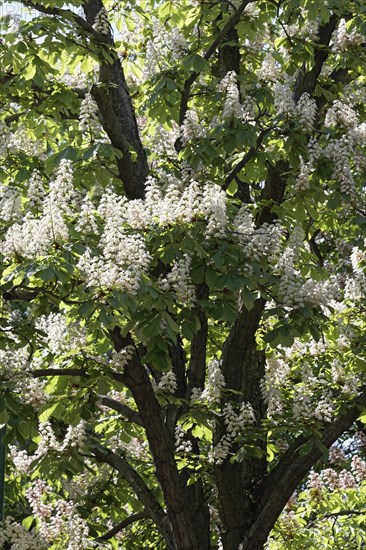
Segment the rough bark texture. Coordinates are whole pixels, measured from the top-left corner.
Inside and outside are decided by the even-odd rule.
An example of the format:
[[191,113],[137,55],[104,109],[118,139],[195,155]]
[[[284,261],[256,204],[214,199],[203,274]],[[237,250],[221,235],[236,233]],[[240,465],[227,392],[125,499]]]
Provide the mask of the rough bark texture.
[[[145,193],[145,182],[149,172],[146,156],[140,138],[136,119],[121,63],[116,53],[113,49],[113,43],[112,34],[105,36],[105,47],[113,58],[113,62],[102,61],[100,65],[99,83],[92,88],[92,94],[99,108],[103,126],[110,139],[113,146],[121,152],[122,158],[117,159],[118,172],[128,198],[133,199],[143,198]],[[97,14],[104,4],[99,0],[90,0],[84,3],[84,9],[88,23],[92,25]]]
[[[195,530],[195,524],[194,511],[190,505],[189,493],[178,471],[174,458],[174,438],[170,436],[164,421],[161,408],[156,398],[147,373],[144,367],[140,362],[137,353],[126,367],[122,377],[123,381],[130,390],[138,408],[141,419],[145,428],[147,437],[156,468],[156,475],[162,489],[169,519],[171,524],[177,550],[204,550],[199,541],[199,532]],[[111,334],[117,351],[132,343],[129,337],[123,338],[117,328]]]

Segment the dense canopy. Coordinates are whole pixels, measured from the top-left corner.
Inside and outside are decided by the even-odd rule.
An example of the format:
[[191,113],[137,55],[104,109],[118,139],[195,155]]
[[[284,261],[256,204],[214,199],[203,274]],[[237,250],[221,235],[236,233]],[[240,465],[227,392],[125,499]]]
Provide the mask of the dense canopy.
[[203,550],[358,549],[366,545],[366,432],[365,248],[366,228],[366,10],[363,0],[230,0],[29,1],[0,3],[0,263],[0,421],[1,425],[0,478],[6,446],[5,504],[0,486],[0,546],[11,549],[114,549]]

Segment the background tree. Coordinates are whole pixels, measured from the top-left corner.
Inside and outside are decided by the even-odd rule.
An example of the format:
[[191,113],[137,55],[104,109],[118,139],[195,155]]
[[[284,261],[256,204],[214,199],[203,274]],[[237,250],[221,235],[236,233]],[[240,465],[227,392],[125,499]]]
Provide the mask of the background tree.
[[51,0],[38,3],[2,3],[0,54],[1,253],[1,410],[9,453],[6,517],[0,537],[4,548],[20,542],[30,548],[154,548],[182,550],[337,547],[360,548],[365,544],[365,434],[365,276],[365,14],[362,2],[278,0],[232,2],[74,1]]

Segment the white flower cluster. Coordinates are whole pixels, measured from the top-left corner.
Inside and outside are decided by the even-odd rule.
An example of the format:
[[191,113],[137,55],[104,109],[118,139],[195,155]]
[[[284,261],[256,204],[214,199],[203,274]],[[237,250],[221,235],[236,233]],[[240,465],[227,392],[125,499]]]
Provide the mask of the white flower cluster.
[[131,344],[122,349],[118,352],[114,352],[111,358],[110,364],[113,369],[119,372],[123,372],[124,368],[132,358],[134,354],[134,348]]
[[357,247],[353,247],[352,249],[351,258],[351,263],[353,270],[355,274],[362,274],[364,270],[362,266],[361,265],[363,262],[365,265],[366,256],[365,251],[361,250]]
[[289,81],[282,82],[276,81],[273,87],[274,101],[275,110],[278,114],[282,114],[288,117],[295,117],[298,113],[290,83]]
[[21,214],[21,198],[18,190],[10,186],[0,186],[0,218],[6,222],[13,222],[20,219]]
[[146,49],[146,57],[144,67],[144,78],[150,78],[159,72],[168,68],[172,58],[177,61],[182,58],[186,50],[186,39],[177,27],[168,30],[157,18],[153,17],[152,22],[152,38],[147,42]]
[[35,531],[27,531],[21,524],[16,522],[11,516],[5,518],[4,523],[0,531],[0,548],[10,548],[18,550],[45,550],[49,547]]
[[166,395],[172,395],[176,392],[177,388],[177,381],[175,373],[172,371],[168,371],[170,372],[163,373],[159,382],[157,386],[157,390]]
[[1,121],[0,124],[0,156],[3,157],[7,155],[7,151],[8,139],[9,129],[7,125],[5,123]]
[[253,217],[246,206],[242,206],[234,219],[234,225],[238,234],[238,239],[243,248],[245,255],[252,260],[259,260],[267,256],[268,261],[273,262],[277,261],[282,248],[282,240],[283,232],[280,226],[276,223],[270,224],[266,223],[262,224],[259,228],[255,228]]
[[297,110],[300,120],[300,124],[302,125],[305,132],[313,132],[317,111],[316,101],[307,93],[304,93],[300,98],[296,106]]
[[[154,178],[149,178],[147,187],[146,200],[141,206],[141,213],[145,218],[144,224],[141,221],[141,227],[145,227],[154,222],[163,225],[169,225],[181,222],[191,222],[199,218],[204,218],[207,222],[206,237],[223,237],[226,233],[228,221],[226,202],[226,195],[220,186],[207,182],[203,188],[194,180],[188,181],[182,192],[179,182],[170,178],[164,195]],[[125,215],[131,225],[136,225],[134,211],[139,201],[131,201],[136,204],[128,205]]]
[[293,408],[292,412],[294,417],[297,421],[310,419],[314,417],[314,409],[312,403],[311,396],[308,390],[305,386],[302,385],[295,388],[294,397]]
[[52,215],[54,211],[60,212],[66,214],[71,214],[72,212],[71,206],[75,206],[75,202],[77,195],[73,183],[73,171],[72,162],[67,159],[62,159],[60,162],[55,179],[50,181],[50,192],[45,201],[45,210],[49,209],[51,220],[52,222]]
[[320,490],[323,488],[323,484],[321,480],[320,474],[312,470],[311,470],[309,474],[309,476],[308,483],[310,488],[314,488]]
[[364,272],[364,267],[362,264],[365,262],[366,256],[364,251],[357,247],[353,247],[350,258],[353,271],[353,275],[348,277],[345,282],[345,298],[346,298],[352,301],[357,301],[361,299],[365,296],[366,292],[366,278]]
[[297,227],[289,240],[287,247],[278,262],[276,268],[281,278],[279,289],[279,293],[282,298],[284,304],[289,307],[297,308],[306,305],[313,307],[317,307],[322,305],[326,306],[337,296],[339,291],[336,279],[332,277],[324,281],[318,281],[311,279],[304,280],[301,275],[299,270],[295,268],[295,262],[301,247],[305,246],[305,242],[302,230]]
[[207,369],[207,379],[206,383],[205,388],[199,396],[197,391],[192,392],[192,399],[194,400],[198,398],[203,401],[207,401],[211,405],[215,404],[219,402],[221,397],[221,393],[223,389],[226,385],[224,377],[221,370],[221,364],[219,360],[215,359],[208,364]]
[[321,149],[319,145],[315,139],[311,138],[307,146],[309,157],[308,161],[306,163],[301,157],[300,162],[300,170],[298,175],[294,186],[295,190],[300,192],[305,191],[309,188],[310,178],[314,170],[314,166],[319,157],[321,153]]
[[[44,160],[45,153],[44,155],[45,144],[44,140],[32,140],[30,135],[25,126],[18,126],[15,132],[10,133],[5,137],[5,141],[6,149],[12,152],[17,151],[22,152],[27,155],[31,157],[36,157],[42,160]],[[41,120],[38,122],[41,123]]]
[[228,220],[226,204],[226,192],[219,187],[220,186],[207,184],[204,189],[200,206],[200,212],[204,215],[208,222],[207,224],[206,237],[221,238],[226,235],[226,228],[228,224]]
[[324,422],[331,422],[334,418],[335,407],[332,394],[328,391],[323,393],[320,397],[316,397],[319,392],[319,387],[326,385],[326,381],[321,376],[315,376],[309,366],[305,366],[302,370],[302,383],[296,385],[294,389],[293,408],[293,415],[296,421],[315,419]]
[[267,257],[268,261],[273,263],[278,260],[282,247],[282,238],[283,232],[279,224],[275,223],[271,224],[265,223],[253,232],[250,238],[248,238],[244,235],[239,234],[239,240],[242,243],[244,252],[249,259],[254,260],[259,260],[264,257]]
[[366,480],[366,462],[358,456],[356,455],[352,457],[351,468],[354,476],[358,482],[361,482]]
[[0,372],[3,377],[8,379],[12,384],[14,394],[19,396],[20,400],[24,403],[29,404],[37,410],[48,401],[48,396],[45,392],[44,388],[47,383],[34,378],[31,373],[32,366],[28,358],[28,352],[27,348],[21,348],[18,350],[0,350]]
[[38,170],[34,170],[29,181],[28,186],[28,191],[27,195],[29,201],[27,206],[39,212],[42,208],[46,195],[41,175]]
[[273,419],[282,415],[283,411],[283,388],[287,385],[291,370],[289,364],[285,359],[273,355],[266,358],[267,359],[264,378],[261,383],[261,391],[267,406],[267,414],[269,418]]
[[162,125],[156,124],[153,134],[150,129],[149,133],[143,136],[145,146],[152,152],[152,167],[154,168],[159,164],[160,160],[167,158],[165,157],[175,158],[177,155],[174,145],[179,135],[179,126],[174,124],[172,130],[165,129]]
[[249,95],[245,95],[247,96],[243,99],[242,106],[242,122],[245,123],[249,123],[253,125],[254,125],[254,121],[256,112],[257,105],[255,99]]
[[9,450],[11,459],[14,464],[16,473],[24,474],[28,474],[30,472],[31,464],[34,459],[33,456],[28,455],[26,451],[17,449],[14,445],[9,445]]
[[86,335],[85,328],[78,323],[74,322],[68,322],[65,314],[59,312],[41,316],[36,321],[36,327],[46,333],[45,339],[51,352],[55,354],[61,354],[76,348],[82,347],[85,343],[85,339]]
[[212,447],[209,452],[209,461],[218,464],[222,464],[229,454],[231,446],[237,436],[242,433],[245,428],[255,422],[255,415],[252,407],[250,403],[242,403],[238,413],[235,412],[233,406],[228,402],[224,407],[223,411],[224,421],[227,427],[227,431],[216,446]]
[[5,257],[21,256],[22,257],[33,258],[46,255],[48,248],[52,241],[49,228],[48,219],[44,217],[38,220],[28,215],[24,217],[22,224],[16,223],[11,226],[6,233],[4,241],[1,244],[1,251]]
[[26,376],[22,375],[17,377],[14,391],[15,393],[19,392],[22,398],[22,401],[30,405],[37,410],[47,403],[49,397],[44,390],[46,383],[45,381],[40,381],[39,379],[35,379],[30,376]]
[[339,473],[335,470],[331,468],[328,468],[323,470],[318,474],[314,472],[311,472],[309,478],[309,486],[312,488],[316,488],[320,494],[325,490],[331,491],[348,489],[357,487],[357,482],[355,476],[349,471],[344,469]]
[[[74,89],[78,89],[85,90],[88,85],[88,75],[82,71],[80,65],[75,66],[75,73],[71,73],[67,70],[61,75],[57,73],[57,80],[62,83],[66,86]],[[98,66],[96,63],[94,69],[96,70]]]
[[339,464],[345,461],[346,457],[344,451],[340,446],[334,445],[329,450],[329,462],[332,464]]
[[[150,176],[147,182],[146,200],[129,201],[120,197],[110,190],[106,191],[101,198],[97,213],[101,219],[106,220],[100,240],[99,246],[102,251],[100,255],[93,255],[88,249],[79,260],[79,267],[86,275],[89,285],[122,288],[133,294],[138,290],[141,275],[148,271],[150,256],[146,248],[144,239],[140,232],[131,232],[130,228],[140,230],[156,225],[169,225],[181,222],[191,222],[197,218],[207,220],[206,238],[224,236],[228,222],[225,193],[220,186],[208,182],[203,188],[193,179],[181,190],[179,182],[169,177],[166,193],[162,193],[161,189],[156,180]],[[189,258],[185,257],[173,267],[172,273],[164,283],[173,283],[186,302],[191,303],[194,296],[193,288],[187,282],[183,283],[183,275],[189,271]],[[93,220],[94,213],[90,204],[88,211]]]
[[181,136],[182,144],[185,146],[193,141],[198,139],[202,139],[206,137],[206,131],[205,127],[199,120],[197,112],[193,109],[189,109],[186,113],[181,129]]
[[130,456],[135,458],[138,460],[146,460],[148,453],[148,446],[146,442],[141,437],[140,439],[136,437],[129,438],[128,442],[126,442],[126,438],[122,431],[112,436],[108,436],[108,445],[111,450],[116,451],[122,451],[126,453]]
[[353,398],[360,394],[360,382],[359,377],[344,366],[340,360],[336,359],[332,363],[331,373],[333,382],[340,386],[342,394],[349,398]]
[[308,38],[308,40],[313,41],[317,41],[320,23],[319,19],[312,20],[309,16],[308,12],[304,8],[300,8],[302,15],[303,19],[303,23],[300,30],[301,36]]
[[244,240],[244,245],[254,232],[255,228],[253,217],[250,212],[246,205],[243,205],[239,210],[234,219],[234,225],[236,229],[239,234],[239,241],[242,237]]
[[233,71],[229,71],[221,81],[219,85],[219,91],[226,93],[222,115],[223,120],[227,119],[236,118],[241,119],[243,115],[243,111],[242,107],[240,103],[240,96],[238,84],[237,79],[237,74]]
[[351,47],[360,45],[365,42],[365,38],[362,34],[357,32],[354,29],[350,32],[348,31],[346,21],[342,18],[339,22],[338,27],[333,34],[333,44],[332,48],[335,52],[340,53],[344,52]]
[[303,162],[303,158],[300,161],[300,170],[295,183],[294,187],[296,191],[301,192],[305,191],[309,188],[310,178],[310,177],[313,172],[313,168],[312,164]]
[[[37,218],[33,217],[31,213],[27,213],[24,217],[22,223],[15,223],[8,230],[2,243],[2,251],[5,255],[10,257],[16,255],[32,258],[46,254],[48,248],[52,242],[58,242],[67,241],[69,235],[67,226],[64,217],[72,214],[72,208],[77,207],[76,200],[76,194],[73,185],[73,174],[71,162],[63,158],[60,163],[55,180],[50,182],[50,190],[43,202],[42,213],[41,217]],[[35,183],[30,182],[30,191],[32,192],[35,186],[39,187],[39,182]],[[41,192],[38,188],[36,200],[38,208]],[[32,194],[28,205],[32,207]]]
[[89,458],[84,458],[84,461],[87,468],[81,473],[70,478],[63,478],[61,481],[63,489],[67,494],[70,501],[75,501],[79,504],[83,503],[87,500],[87,496],[94,490],[111,480],[110,475],[111,475],[109,466],[105,464],[98,464],[97,469],[94,464]]
[[261,67],[258,72],[257,75],[259,79],[265,82],[274,82],[278,81],[281,71],[280,65],[276,61],[271,53],[267,52],[262,63]]
[[325,120],[325,126],[330,127],[341,127],[346,130],[352,130],[358,126],[358,118],[356,113],[350,105],[338,100],[333,103],[333,106],[328,109]]
[[192,442],[187,439],[187,435],[185,431],[182,426],[178,424],[175,429],[175,448],[177,453],[179,453],[188,454],[192,452]]
[[98,107],[91,94],[88,91],[85,96],[81,103],[80,109],[79,122],[79,128],[85,138],[92,139],[100,132],[100,123],[98,117]]
[[26,491],[26,496],[32,509],[33,515],[37,518],[39,531],[40,536],[49,543],[62,541],[63,547],[67,550],[78,550],[81,548],[92,548],[96,546],[89,538],[89,530],[86,521],[78,515],[76,507],[74,503],[70,501],[66,501],[60,498],[56,498],[50,486],[40,479],[35,479],[32,484]]
[[174,27],[167,36],[167,45],[168,49],[172,52],[174,59],[180,60],[184,56],[187,47],[187,43],[185,38],[178,28]]
[[255,421],[255,415],[252,407],[250,403],[242,403],[240,407],[239,413],[236,413],[230,403],[227,403],[224,408],[223,411],[225,423],[227,426],[227,431],[233,440],[245,427],[254,423]]
[[80,209],[80,212],[77,223],[75,226],[76,231],[83,232],[98,234],[98,227],[96,219],[96,210],[94,205],[87,195],[85,196],[82,201]]
[[350,136],[350,134],[344,135],[339,139],[330,141],[325,150],[325,154],[334,162],[333,178],[340,183],[340,191],[354,198],[355,196],[355,184],[350,165],[350,157],[352,153],[353,141]]
[[84,420],[82,420],[75,426],[69,425],[63,440],[61,444],[56,437],[49,421],[41,422],[39,425],[39,431],[41,438],[41,440],[37,448],[34,458],[42,456],[52,450],[59,452],[63,452],[69,448],[75,448],[80,452],[84,451],[87,443],[86,424]]
[[102,7],[95,17],[94,25],[94,29],[98,32],[102,34],[107,35],[110,33],[110,25],[107,10],[103,7]]
[[226,435],[221,438],[221,439],[217,445],[212,447],[209,451],[208,456],[208,461],[212,464],[216,464],[221,465],[228,456],[230,451],[231,441],[230,436]]
[[355,302],[361,299],[363,299],[366,294],[366,279],[364,274],[355,273],[353,276],[347,278],[346,281],[344,294],[346,299]]
[[357,483],[355,478],[352,473],[346,470],[342,470],[339,475],[339,488],[342,489],[348,489],[355,488],[357,487]]
[[330,394],[331,393],[321,396],[317,404],[313,414],[314,418],[323,422],[332,422],[334,418],[335,407]]
[[116,234],[111,227],[107,227],[101,241],[101,245],[103,248],[102,256],[91,256],[90,251],[86,251],[79,261],[78,268],[85,274],[88,285],[98,287],[123,289],[131,294],[135,294],[139,287],[142,274],[147,272],[150,262],[150,256],[147,251],[143,237],[137,234],[129,235],[120,231]]
[[159,288],[165,292],[173,289],[181,303],[188,307],[192,307],[195,301],[195,290],[194,286],[190,281],[190,273],[191,259],[189,255],[185,254],[181,260],[175,261],[172,265],[171,272],[166,275],[166,277],[159,279]]
[[25,347],[15,350],[11,349],[0,350],[0,372],[2,376],[7,377],[11,377],[15,374],[21,373],[19,374],[23,375],[29,368],[28,352]]

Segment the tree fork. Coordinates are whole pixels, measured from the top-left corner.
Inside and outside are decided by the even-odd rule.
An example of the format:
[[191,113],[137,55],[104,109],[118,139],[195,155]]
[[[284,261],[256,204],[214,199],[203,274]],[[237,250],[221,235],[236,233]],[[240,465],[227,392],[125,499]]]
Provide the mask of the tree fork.
[[[162,417],[162,412],[156,398],[147,373],[136,352],[131,360],[127,365],[121,378],[130,390],[135,400],[141,419],[145,428],[150,448],[156,468],[156,474],[163,492],[169,519],[171,523],[176,542],[177,550],[201,550],[197,535],[194,529],[194,520],[189,500],[187,489],[178,471],[174,457],[175,450],[174,445],[174,438],[170,437]],[[117,352],[127,345],[131,345],[132,339],[128,336],[124,338],[117,327],[110,332]]]

